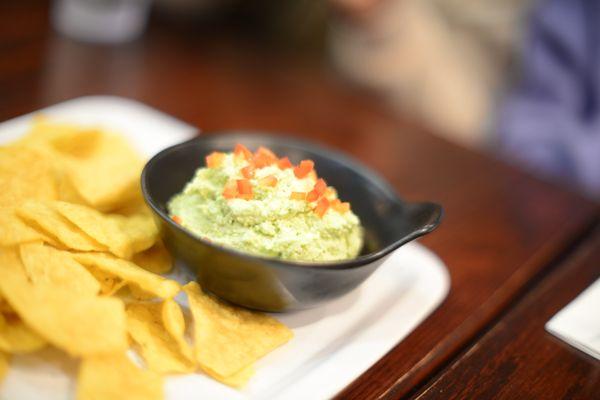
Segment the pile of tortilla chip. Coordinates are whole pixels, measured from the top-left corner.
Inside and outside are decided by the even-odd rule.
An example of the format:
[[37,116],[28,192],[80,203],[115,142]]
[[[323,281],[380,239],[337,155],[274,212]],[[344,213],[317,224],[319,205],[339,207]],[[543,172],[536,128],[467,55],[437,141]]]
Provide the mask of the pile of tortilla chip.
[[[244,385],[252,375],[254,362],[291,338],[293,332],[270,316],[228,305],[207,294],[194,281],[184,286],[161,275],[172,269],[172,260],[160,240],[157,229],[140,193],[139,179],[143,161],[122,136],[102,130],[56,123],[38,117],[25,137],[0,149],[0,381],[9,369],[11,355],[34,352],[52,345],[80,361],[77,385],[77,399],[163,399],[163,379],[165,375],[190,373],[199,370],[224,383],[237,388]],[[172,298],[182,290],[187,294],[190,310],[184,309]],[[126,354],[131,349],[138,353],[144,364],[133,362]]]

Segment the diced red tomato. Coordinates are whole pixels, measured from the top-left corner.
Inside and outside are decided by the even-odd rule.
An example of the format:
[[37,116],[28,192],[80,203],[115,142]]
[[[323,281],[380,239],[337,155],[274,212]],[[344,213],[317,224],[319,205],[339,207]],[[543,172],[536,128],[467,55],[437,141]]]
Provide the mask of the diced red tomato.
[[324,179],[320,178],[319,178],[315,184],[313,190],[317,192],[320,195],[324,194],[326,189],[327,189],[327,184]]
[[336,211],[343,214],[344,213],[349,211],[350,209],[350,204],[347,202],[341,202],[339,199],[335,199],[331,201],[331,207]]
[[330,201],[323,197],[317,202],[317,204],[314,210],[317,215],[321,218],[324,216],[327,211],[329,207],[329,202]]
[[280,159],[279,160],[277,164],[280,169],[284,170],[293,167],[293,165],[291,162],[288,157],[284,157]]
[[234,155],[238,157],[240,157],[248,161],[252,160],[253,156],[253,153],[245,146],[241,144],[236,144],[234,151]]
[[236,181],[237,183],[238,198],[249,200],[253,198],[253,193],[252,186],[250,181],[246,179],[241,179]]
[[327,189],[327,185],[325,181],[322,178],[318,179],[314,186],[312,191],[308,193],[307,197],[307,201],[312,202],[317,200],[324,194],[326,189]]
[[208,168],[216,168],[220,166],[223,162],[225,158],[226,154],[219,152],[213,152],[206,156],[206,164]]
[[314,162],[311,160],[302,160],[299,165],[294,168],[294,173],[297,178],[301,179],[307,176],[314,168]]
[[307,195],[306,196],[306,201],[311,202],[313,202],[319,199],[319,195],[313,190],[310,193],[309,191]]
[[249,165],[241,169],[241,172],[244,177],[244,178],[249,179],[253,178],[255,173],[255,168],[253,165]]
[[337,207],[337,211],[341,213],[344,213],[350,211],[350,203],[348,202],[341,202],[339,206]]
[[277,185],[278,181],[278,180],[274,175],[270,175],[260,179],[259,182],[262,186],[266,186],[273,187]]
[[290,196],[291,199],[296,200],[305,200],[307,196],[307,193],[303,192],[292,192]]
[[264,155],[269,158],[273,160],[277,160],[278,159],[274,152],[273,152],[269,149],[263,146],[259,146],[259,147],[256,152],[257,155]]
[[227,199],[232,199],[238,196],[238,189],[236,181],[232,180],[230,180],[225,184],[223,192],[223,196]]
[[270,150],[262,146],[260,146],[257,150],[254,155],[254,163],[257,168],[262,168],[276,163],[278,160],[277,156]]
[[174,214],[171,218],[175,223],[180,224],[181,224],[182,220],[179,216],[175,215]]

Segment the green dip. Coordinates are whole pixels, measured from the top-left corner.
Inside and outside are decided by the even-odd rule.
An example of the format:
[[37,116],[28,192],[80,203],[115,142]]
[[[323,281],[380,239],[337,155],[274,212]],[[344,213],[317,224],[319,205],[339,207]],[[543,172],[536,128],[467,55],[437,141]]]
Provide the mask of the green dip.
[[[363,243],[363,232],[358,218],[351,210],[340,212],[330,206],[321,218],[315,211],[316,202],[292,199],[292,192],[310,192],[315,185],[315,175],[299,179],[295,176],[293,168],[281,169],[275,164],[255,170],[254,178],[249,179],[252,186],[252,199],[233,198],[227,199],[223,195],[225,184],[232,180],[244,179],[240,170],[249,162],[228,152],[218,166],[199,168],[192,179],[179,194],[175,195],[168,203],[168,212],[184,227],[195,234],[218,244],[255,255],[298,261],[329,261],[355,258],[359,254]],[[269,176],[277,177],[277,183],[274,187],[262,185],[260,179]],[[331,200],[337,198],[336,190],[330,190],[326,196]]]

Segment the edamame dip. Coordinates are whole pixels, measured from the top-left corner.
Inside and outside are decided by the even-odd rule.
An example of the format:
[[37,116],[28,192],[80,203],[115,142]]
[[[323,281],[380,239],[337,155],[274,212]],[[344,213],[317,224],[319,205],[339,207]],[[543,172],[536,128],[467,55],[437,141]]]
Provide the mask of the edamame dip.
[[256,255],[298,261],[330,261],[354,258],[359,254],[363,243],[362,227],[358,218],[352,211],[349,203],[340,200],[335,189],[327,185],[325,181],[318,177],[311,160],[303,160],[295,167],[287,157],[279,158],[269,149],[261,147],[254,153],[239,143],[231,153],[214,152],[206,157],[206,166],[198,169],[193,178],[180,193],[174,196],[168,203],[168,211],[173,220],[195,234],[218,244]]

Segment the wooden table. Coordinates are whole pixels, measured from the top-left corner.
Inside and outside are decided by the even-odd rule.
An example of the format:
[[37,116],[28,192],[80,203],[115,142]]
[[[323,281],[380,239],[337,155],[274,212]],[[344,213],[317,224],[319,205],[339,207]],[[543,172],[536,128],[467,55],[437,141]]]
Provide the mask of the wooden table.
[[582,242],[574,252],[560,263],[514,307],[501,318],[479,339],[467,349],[425,387],[417,399],[461,399],[465,398],[482,399],[488,398],[503,399],[531,398],[536,399],[592,399],[600,397],[600,363],[592,357],[569,346],[544,330],[546,322],[600,276],[600,229],[597,229],[592,235]]
[[[587,285],[598,272],[599,254],[589,248],[598,244],[598,206],[582,196],[534,178],[489,156],[463,148],[433,135],[406,116],[392,114],[379,98],[349,85],[318,60],[270,51],[218,34],[182,32],[156,23],[141,41],[117,47],[83,45],[51,33],[46,20],[47,6],[36,2],[0,5],[0,121],[71,98],[96,94],[126,96],[146,103],[208,131],[243,128],[285,132],[341,149],[378,171],[408,200],[432,200],[443,204],[446,216],[439,230],[421,241],[443,259],[451,273],[452,285],[448,299],[417,329],[338,396],[345,399],[392,398],[421,395],[426,398],[470,397],[489,398],[504,385],[506,397],[519,392],[525,398],[535,398],[547,389],[546,398],[560,397],[562,392],[553,389],[568,386],[572,394],[582,396],[599,385],[600,365],[545,334],[541,328],[546,320]],[[540,351],[554,351],[553,361],[564,359],[574,367],[567,369],[531,354]],[[533,373],[530,368],[547,369],[535,386],[526,384]],[[562,293],[557,299],[551,295],[556,289]],[[544,342],[530,346],[537,336]],[[512,356],[523,357],[511,364]]]

